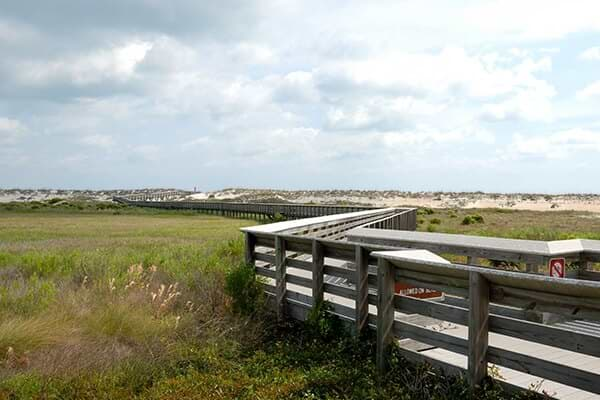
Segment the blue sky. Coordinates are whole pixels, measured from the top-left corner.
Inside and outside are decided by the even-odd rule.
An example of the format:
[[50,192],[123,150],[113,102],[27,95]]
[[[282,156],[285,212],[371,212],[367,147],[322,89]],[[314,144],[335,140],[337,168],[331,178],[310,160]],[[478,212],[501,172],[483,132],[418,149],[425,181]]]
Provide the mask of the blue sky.
[[165,187],[216,189],[227,187],[252,187],[294,189],[332,188],[517,192],[600,192],[597,177],[600,173],[600,7],[599,1],[291,1],[221,2],[132,0],[32,2],[7,0],[0,8],[0,187],[111,188]]

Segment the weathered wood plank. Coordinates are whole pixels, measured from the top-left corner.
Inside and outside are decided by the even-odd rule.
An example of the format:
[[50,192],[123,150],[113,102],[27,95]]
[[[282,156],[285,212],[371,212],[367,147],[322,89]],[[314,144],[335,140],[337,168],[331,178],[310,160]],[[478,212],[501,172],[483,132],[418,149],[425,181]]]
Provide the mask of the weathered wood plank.
[[494,315],[490,315],[489,322],[489,327],[490,331],[496,333],[555,347],[597,357],[600,357],[600,336],[576,332],[562,328],[545,325],[533,322],[528,322],[506,317]]
[[402,296],[396,295],[394,301],[396,309],[404,313],[413,313],[427,316],[445,321],[467,326],[468,324],[468,309],[458,307],[441,303],[428,300],[414,298],[406,296]]
[[490,288],[486,279],[480,273],[474,272],[470,272],[469,302],[470,302],[468,325],[468,341],[469,345],[468,362],[468,374],[470,383],[472,387],[478,386],[487,375],[488,322],[489,312],[489,298]]
[[402,338],[410,338],[433,346],[440,347],[459,354],[468,355],[468,341],[462,338],[449,335],[442,332],[423,327],[406,321],[399,320],[395,320],[393,324],[394,326],[393,330],[396,336]]
[[[528,320],[532,320],[531,311],[525,310],[519,308],[504,306],[492,303],[489,305],[491,314],[509,317],[515,319]],[[459,297],[451,296],[446,295],[444,299],[444,303],[450,305],[466,309],[469,307],[468,303],[468,299],[463,298]]]
[[[500,315],[494,315],[490,307],[489,326],[489,331],[529,341],[593,356],[600,357],[600,336],[572,331],[567,329],[517,319]],[[398,310],[407,313],[414,313],[466,326],[468,325],[468,309],[427,300],[395,295],[395,305]]]
[[302,260],[295,258],[287,258],[287,263],[288,267],[293,268],[295,268],[307,271],[312,271],[312,263],[308,261]]
[[594,393],[600,394],[600,386],[598,383],[600,380],[600,375],[567,366],[553,362],[532,357],[497,347],[488,346],[488,360],[492,363],[519,371],[542,378],[547,379]]
[[285,254],[286,254],[285,240],[278,236],[276,236],[274,245],[276,253],[275,258],[276,274],[275,278],[276,284],[277,317],[279,321],[285,320],[285,305],[286,283],[286,266],[285,262],[286,258]]
[[256,252],[255,251],[254,256],[255,260],[262,261],[271,264],[275,264],[276,260],[276,256],[271,254],[267,254]]
[[380,259],[378,267],[378,293],[377,316],[377,349],[376,358],[378,370],[382,373],[385,371],[387,364],[387,355],[389,346],[392,342],[393,338],[394,318],[394,274],[394,267],[388,260]]
[[255,267],[256,274],[270,278],[275,279],[276,279],[276,271],[274,270],[261,267],[257,267],[259,266]]
[[325,292],[344,297],[354,300],[356,295],[354,290],[350,288],[337,285],[328,283],[324,283],[323,287],[324,285]]
[[368,250],[360,246],[355,246],[355,281],[354,279],[356,292],[355,305],[355,333],[357,336],[366,329],[369,311],[369,295],[368,274],[369,266],[368,264],[369,254]]
[[251,233],[247,232],[246,234],[245,232],[245,263],[249,265],[253,265],[255,260],[254,255],[256,243],[256,237]]
[[353,280],[354,270],[349,269],[347,268],[329,265],[324,265],[324,272],[326,275],[338,277],[347,279],[351,282],[353,282]]
[[312,279],[299,276],[291,274],[287,274],[286,277],[287,283],[293,284],[311,289],[312,287]]
[[323,301],[324,287],[324,255],[323,246],[317,240],[313,240],[312,245],[312,296],[315,304],[319,304]]

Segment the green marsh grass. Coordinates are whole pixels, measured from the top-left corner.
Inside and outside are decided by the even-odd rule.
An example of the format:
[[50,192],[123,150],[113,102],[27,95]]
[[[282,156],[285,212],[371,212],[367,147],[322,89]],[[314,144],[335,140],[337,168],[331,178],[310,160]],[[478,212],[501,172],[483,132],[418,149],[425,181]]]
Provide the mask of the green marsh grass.
[[[307,325],[292,323],[278,325],[258,306],[236,302],[235,292],[252,297],[257,291],[246,280],[254,276],[242,268],[243,242],[239,228],[256,222],[185,212],[138,209],[118,205],[62,201],[0,205],[0,399],[184,399],[420,399],[471,398],[462,380],[432,374],[428,367],[412,365],[395,355],[385,385],[378,384],[375,371],[373,339],[367,336],[360,341],[341,331],[336,321],[323,321],[322,315]],[[597,237],[598,219],[573,213],[508,213],[491,210],[427,210],[420,213],[420,229],[434,227],[436,231],[530,238]],[[486,223],[467,226],[459,224],[466,214],[481,214]],[[487,388],[476,396],[486,400],[503,397],[495,388]]]

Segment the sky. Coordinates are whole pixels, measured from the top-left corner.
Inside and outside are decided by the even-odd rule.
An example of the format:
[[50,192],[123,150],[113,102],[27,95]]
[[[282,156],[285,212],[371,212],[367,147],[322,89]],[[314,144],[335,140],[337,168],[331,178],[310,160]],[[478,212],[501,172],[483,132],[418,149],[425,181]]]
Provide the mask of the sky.
[[0,187],[95,189],[160,187],[206,190],[234,187],[293,189],[372,189],[563,193],[600,193],[600,2],[596,0],[363,1],[260,0],[254,1],[142,0],[66,1],[1,0],[0,5]]

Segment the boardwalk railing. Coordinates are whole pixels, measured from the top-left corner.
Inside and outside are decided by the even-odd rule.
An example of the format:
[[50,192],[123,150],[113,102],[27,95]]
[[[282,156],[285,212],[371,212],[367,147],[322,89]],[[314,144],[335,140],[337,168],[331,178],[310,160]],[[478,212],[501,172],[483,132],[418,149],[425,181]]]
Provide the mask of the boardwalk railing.
[[137,193],[133,193],[125,196],[115,197],[114,196],[113,200],[122,202],[133,201],[165,201],[175,199],[189,194],[191,193],[179,190],[162,190],[160,191],[145,191]]
[[464,256],[464,264],[471,265],[480,265],[485,260],[489,260],[509,262],[522,266],[521,270],[533,273],[541,273],[548,274],[547,268],[550,260],[558,257],[565,258],[572,268],[566,272],[568,277],[600,281],[600,273],[591,269],[592,264],[600,261],[600,241],[575,239],[569,240],[550,241],[522,240],[452,234],[388,230],[382,229],[356,229],[349,233],[349,241],[358,243],[371,244],[393,248],[410,248],[425,249],[440,255]]
[[228,202],[206,201],[151,201],[135,196],[131,199],[120,197],[116,197],[112,200],[133,206],[166,209],[195,210],[226,216],[258,219],[265,218],[273,218],[279,214],[287,219],[307,218],[369,210],[378,210],[374,207],[362,206],[315,205],[268,203],[250,203]]
[[[452,247],[446,238],[438,243],[439,248],[416,239],[414,210],[385,209],[272,224],[242,229],[246,236],[246,261],[254,265],[258,275],[263,277],[264,289],[280,320],[288,317],[304,321],[313,306],[324,300],[330,305],[331,312],[347,324],[355,334],[369,328],[378,330],[378,366],[384,370],[389,343],[401,339],[400,351],[406,358],[416,361],[426,361],[449,372],[466,374],[474,386],[488,374],[488,363],[594,393],[600,393],[600,376],[583,368],[570,366],[511,348],[489,344],[489,333],[502,335],[520,343],[550,346],[563,354],[567,350],[584,357],[600,357],[600,336],[591,332],[575,331],[532,321],[532,314],[549,313],[567,319],[600,320],[600,282],[571,279],[559,279],[528,273],[451,263],[433,252],[421,249],[406,249],[407,244],[415,248],[422,246],[441,254],[450,253],[504,260],[518,260],[522,262],[541,263],[551,254],[545,254],[543,242],[521,241],[507,242],[494,238],[482,238],[500,242],[492,253],[492,242],[478,243],[458,240]],[[466,369],[414,350],[434,347],[469,357]],[[552,251],[563,250],[561,254],[593,261],[598,242],[586,241],[584,245],[588,252],[572,253],[573,243],[550,246]],[[424,290],[436,290],[444,293],[443,298],[436,301],[398,294],[397,283]],[[445,322],[468,328],[468,335],[461,337],[434,327]],[[435,321],[434,325],[416,322],[424,319]],[[503,381],[503,385],[515,389],[516,385]],[[391,226],[399,230],[376,229]]]
[[[600,283],[582,280],[560,279],[478,267],[451,264],[443,260],[425,259],[414,251],[386,251],[372,254],[378,259],[377,352],[379,369],[384,369],[388,346],[395,337],[409,338],[468,356],[467,376],[473,384],[478,384],[488,374],[488,362],[594,393],[600,394],[600,375],[580,369],[490,345],[488,341],[489,331],[504,335],[600,358],[600,336],[592,335],[497,315],[490,313],[490,302],[526,308],[533,304],[544,309],[567,316],[579,315],[591,319],[600,320]],[[468,298],[468,307],[464,308],[395,295],[394,284],[397,280],[408,281],[419,287],[435,287],[445,292]],[[395,319],[395,311],[410,312],[468,326],[468,339],[462,338]],[[430,362],[442,366],[446,371],[463,372],[458,367],[435,360],[425,359]],[[424,360],[424,355],[404,349],[402,353],[412,359]]]

